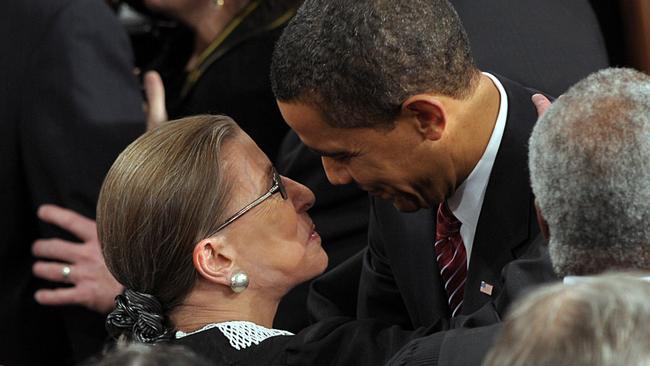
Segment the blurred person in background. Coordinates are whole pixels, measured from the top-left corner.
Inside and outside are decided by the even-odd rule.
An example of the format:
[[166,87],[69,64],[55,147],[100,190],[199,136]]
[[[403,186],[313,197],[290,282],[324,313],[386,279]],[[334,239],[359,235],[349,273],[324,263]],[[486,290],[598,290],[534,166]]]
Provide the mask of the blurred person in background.
[[151,118],[154,124],[163,120],[208,113],[224,114],[233,117],[273,161],[276,157],[280,143],[288,128],[283,121],[270,88],[269,71],[273,47],[284,26],[294,14],[299,4],[300,0],[143,0],[148,8],[180,22],[179,26],[167,34],[160,52],[146,68],[158,72],[145,74],[145,86],[152,109]]
[[483,366],[644,366],[650,364],[650,349],[648,345],[650,331],[647,325],[650,321],[650,284],[647,279],[639,278],[642,274],[610,274],[592,277],[587,280],[571,284],[554,284],[537,289],[513,305],[503,324],[503,328],[494,348],[488,355]]
[[[120,292],[121,286],[113,278],[95,278],[106,271],[103,261],[90,261],[70,272],[71,264],[61,260],[58,249],[72,249],[81,256],[94,258],[99,251],[98,245],[79,245],[71,243],[77,240],[51,225],[47,210],[39,212],[45,221],[40,222],[36,214],[37,208],[44,203],[55,203],[93,218],[100,185],[109,166],[120,151],[144,130],[144,116],[138,83],[133,74],[133,62],[128,38],[103,0],[27,0],[4,2],[0,16],[3,56],[0,61],[0,168],[2,172],[0,202],[3,211],[0,223],[0,340],[0,365],[37,365],[44,364],[71,365],[100,349],[106,335],[102,325],[104,316],[95,311],[108,312],[114,304],[95,302],[96,297],[103,291]],[[71,241],[65,247],[61,241],[47,239],[32,247],[35,238],[63,237]],[[66,303],[74,297],[81,306],[47,307]],[[56,262],[35,262],[35,256]],[[54,221],[67,229],[65,222]]]
[[90,359],[82,365],[87,366],[208,366],[212,364],[183,346],[157,345],[153,346],[141,343],[124,343],[116,346],[111,350],[100,356]]

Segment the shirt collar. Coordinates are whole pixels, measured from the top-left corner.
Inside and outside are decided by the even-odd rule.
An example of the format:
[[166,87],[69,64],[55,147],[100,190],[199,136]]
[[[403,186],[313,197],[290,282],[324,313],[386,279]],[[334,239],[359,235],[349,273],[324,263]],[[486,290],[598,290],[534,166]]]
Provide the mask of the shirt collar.
[[498,151],[505,128],[508,112],[508,102],[507,95],[503,86],[499,80],[493,75],[489,73],[483,72],[483,74],[490,78],[499,91],[500,97],[500,101],[499,110],[493,131],[487,146],[481,158],[472,171],[462,184],[458,187],[454,194],[447,200],[450,210],[462,224],[461,229],[461,236],[466,247],[467,253],[467,257],[470,258],[473,241],[486,189],[494,162]]
[[[573,285],[587,282],[598,279],[596,278],[598,277],[590,276],[567,276],[563,278],[563,284],[568,285]],[[637,278],[643,281],[650,282],[650,276],[640,276],[642,277]]]

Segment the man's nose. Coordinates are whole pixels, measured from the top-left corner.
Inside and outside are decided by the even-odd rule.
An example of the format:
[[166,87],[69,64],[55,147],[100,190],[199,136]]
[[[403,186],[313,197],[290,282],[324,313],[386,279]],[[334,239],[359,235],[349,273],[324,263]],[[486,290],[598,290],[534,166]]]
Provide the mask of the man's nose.
[[322,157],[322,163],[327,177],[330,182],[334,185],[343,185],[348,184],[353,182],[352,176],[350,174],[346,166],[343,164],[334,160],[334,159],[327,157]]

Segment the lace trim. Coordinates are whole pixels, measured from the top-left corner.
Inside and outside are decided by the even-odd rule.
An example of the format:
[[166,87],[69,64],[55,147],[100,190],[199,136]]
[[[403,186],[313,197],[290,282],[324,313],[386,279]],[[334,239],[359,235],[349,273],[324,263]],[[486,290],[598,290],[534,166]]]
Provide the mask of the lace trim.
[[293,333],[283,330],[271,329],[246,321],[229,321],[231,322],[211,323],[206,325],[200,329],[192,332],[186,333],[182,331],[177,331],[175,335],[176,339],[182,338],[191,335],[217,327],[228,340],[231,346],[237,350],[241,350],[249,347],[254,344],[256,345],[269,338],[277,336],[294,335]]

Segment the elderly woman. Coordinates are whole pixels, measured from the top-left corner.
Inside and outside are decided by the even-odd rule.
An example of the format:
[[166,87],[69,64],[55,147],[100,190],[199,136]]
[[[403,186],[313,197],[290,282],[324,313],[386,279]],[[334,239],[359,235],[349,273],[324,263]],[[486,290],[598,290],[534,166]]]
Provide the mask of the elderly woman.
[[307,211],[314,202],[314,196],[305,186],[277,174],[268,159],[250,138],[229,117],[199,116],[175,121],[143,135],[119,156],[107,176],[99,197],[97,223],[107,266],[115,278],[127,288],[116,300],[116,308],[107,318],[107,329],[115,336],[123,339],[151,343],[167,340],[186,346],[200,355],[219,364],[381,364],[403,344],[422,332],[408,332],[373,321],[351,321],[339,318],[313,325],[295,336],[287,331],[270,329],[279,301],[292,287],[321,273],[327,265],[327,258]]

